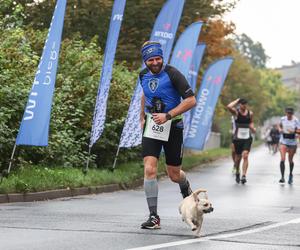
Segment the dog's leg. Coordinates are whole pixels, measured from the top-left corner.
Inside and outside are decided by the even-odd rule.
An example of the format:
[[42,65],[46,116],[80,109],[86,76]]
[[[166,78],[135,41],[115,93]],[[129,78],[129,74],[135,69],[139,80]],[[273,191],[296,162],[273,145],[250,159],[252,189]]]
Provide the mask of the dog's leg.
[[179,206],[179,213],[182,214],[182,210],[181,212],[182,208],[182,202]]
[[197,226],[196,235],[199,237],[201,237],[200,232],[202,225],[203,221],[203,217],[201,216],[199,219],[198,228]]
[[179,212],[182,216],[182,221],[184,221],[184,215],[182,213],[182,202],[179,207]]
[[190,226],[192,231],[195,231],[197,229],[196,225],[192,222],[191,218],[186,218],[186,223]]

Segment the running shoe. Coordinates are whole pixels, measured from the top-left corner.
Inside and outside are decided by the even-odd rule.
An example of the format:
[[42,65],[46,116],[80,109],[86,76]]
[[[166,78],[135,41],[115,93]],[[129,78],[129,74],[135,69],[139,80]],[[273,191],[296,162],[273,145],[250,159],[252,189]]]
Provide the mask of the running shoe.
[[238,172],[236,175],[236,180],[235,178],[236,183],[238,183],[239,185],[240,181],[240,174]]
[[241,179],[241,183],[244,184],[247,182],[246,177],[244,174]]
[[148,220],[145,222],[141,224],[141,228],[144,229],[160,229],[160,219],[158,215],[154,213],[151,213],[149,216]]
[[285,183],[285,179],[283,178],[282,177],[279,181],[279,183]]
[[293,184],[293,175],[291,174],[289,175],[288,184]]

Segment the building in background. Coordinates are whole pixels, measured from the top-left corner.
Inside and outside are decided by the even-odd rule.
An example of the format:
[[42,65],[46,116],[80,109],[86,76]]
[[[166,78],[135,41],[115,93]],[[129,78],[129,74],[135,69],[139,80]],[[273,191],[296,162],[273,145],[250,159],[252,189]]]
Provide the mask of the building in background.
[[292,65],[286,66],[284,66],[280,68],[274,69],[277,71],[282,75],[282,80],[285,85],[289,88],[300,93],[300,63],[298,63],[292,62]]
[[[296,63],[297,62],[292,61],[292,64],[288,66],[283,66],[280,68],[274,69],[277,71],[281,74],[283,84],[292,90],[296,92],[300,95],[300,62]],[[299,119],[300,117],[300,104],[299,102],[296,106],[295,114]]]

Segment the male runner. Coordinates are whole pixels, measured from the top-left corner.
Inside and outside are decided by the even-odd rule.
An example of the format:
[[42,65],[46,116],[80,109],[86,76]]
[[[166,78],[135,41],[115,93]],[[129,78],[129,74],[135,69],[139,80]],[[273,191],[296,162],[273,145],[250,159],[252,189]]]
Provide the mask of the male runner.
[[[235,148],[236,158],[235,156],[236,178],[236,182],[244,184],[247,182],[246,176],[249,164],[248,159],[249,154],[251,147],[252,141],[252,137],[251,132],[254,133],[256,132],[253,121],[253,112],[247,109],[247,99],[238,98],[227,105],[228,110],[230,111],[235,118],[235,124],[236,128],[235,130],[233,142]],[[242,157],[243,159],[242,173],[242,177],[240,180],[240,164]],[[239,104],[239,108],[235,107]]]
[[196,100],[193,92],[184,76],[175,68],[169,65],[163,65],[163,54],[161,46],[158,42],[149,41],[143,44],[141,51],[146,68],[141,71],[139,75],[141,85],[143,90],[143,94],[141,100],[141,110],[140,119],[143,130],[142,149],[144,164],[144,189],[150,214],[148,220],[141,224],[141,228],[146,229],[156,229],[160,228],[160,219],[157,212],[158,182],[157,179],[157,165],[161,150],[164,149],[168,176],[173,182],[178,183],[183,197],[187,197],[192,192],[188,181],[184,172],[181,168],[183,149],[183,127],[182,114],[196,105]]

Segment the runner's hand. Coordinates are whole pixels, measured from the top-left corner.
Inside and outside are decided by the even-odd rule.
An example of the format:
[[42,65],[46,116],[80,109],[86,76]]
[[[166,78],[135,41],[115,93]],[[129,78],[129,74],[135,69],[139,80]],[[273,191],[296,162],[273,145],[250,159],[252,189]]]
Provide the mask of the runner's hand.
[[164,113],[153,113],[152,115],[153,119],[156,124],[160,125],[166,122],[167,121],[166,116],[166,114]]

